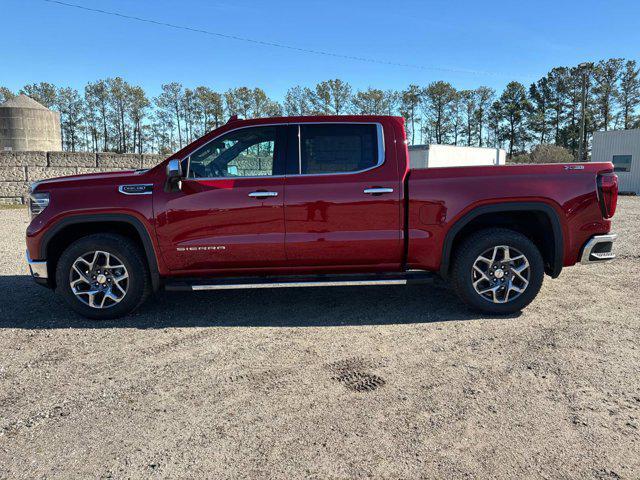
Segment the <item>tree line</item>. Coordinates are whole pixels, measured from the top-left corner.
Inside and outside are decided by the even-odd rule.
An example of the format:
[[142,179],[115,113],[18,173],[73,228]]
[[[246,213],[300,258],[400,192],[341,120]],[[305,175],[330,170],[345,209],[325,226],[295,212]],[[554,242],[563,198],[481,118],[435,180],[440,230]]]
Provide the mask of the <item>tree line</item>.
[[[176,82],[163,84],[159,95],[150,99],[143,88],[118,77],[89,82],[82,92],[69,87],[60,87],[44,82],[25,85],[20,91],[44,105],[61,113],[63,149],[70,151],[158,152],[167,153],[177,150],[210,130],[218,127],[234,114],[244,119],[285,115],[337,115],[346,114],[401,115],[405,118],[410,144],[431,143],[506,148],[509,158],[525,155],[539,145],[554,145],[563,149],[577,160],[582,123],[584,117],[584,142],[587,147],[593,131],[601,130],[640,128],[640,70],[636,61],[613,58],[573,67],[556,67],[528,86],[513,80],[500,93],[486,86],[459,90],[446,81],[435,81],[425,86],[411,84],[404,90],[383,90],[375,88],[354,91],[350,84],[339,79],[325,80],[312,87],[294,86],[288,90],[282,102],[271,99],[262,88],[238,87],[219,93],[206,86],[187,88]],[[16,94],[7,88],[0,87],[0,103]],[[582,160],[586,159],[588,148],[584,149]]]

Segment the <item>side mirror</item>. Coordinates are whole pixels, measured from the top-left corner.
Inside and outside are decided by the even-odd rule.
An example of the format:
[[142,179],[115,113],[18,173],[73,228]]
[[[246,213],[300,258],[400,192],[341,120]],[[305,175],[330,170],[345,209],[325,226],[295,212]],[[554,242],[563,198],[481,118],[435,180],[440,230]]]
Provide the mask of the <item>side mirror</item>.
[[182,179],[182,166],[180,160],[170,160],[167,165],[167,177],[170,179]]
[[166,191],[177,191],[181,190],[181,181],[183,176],[182,169],[182,165],[180,160],[170,160],[167,165],[167,176]]

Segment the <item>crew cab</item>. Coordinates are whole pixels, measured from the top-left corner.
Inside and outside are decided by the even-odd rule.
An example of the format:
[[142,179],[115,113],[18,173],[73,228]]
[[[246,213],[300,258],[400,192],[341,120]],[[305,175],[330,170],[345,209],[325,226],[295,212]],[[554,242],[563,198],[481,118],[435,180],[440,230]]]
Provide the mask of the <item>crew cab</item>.
[[539,292],[545,274],[556,279],[564,266],[605,262],[614,258],[611,222],[617,203],[617,178],[610,163],[588,163],[410,169],[403,118],[385,116],[316,116],[232,120],[170,156],[164,162],[148,170],[72,176],[37,182],[30,191],[31,222],[26,235],[28,264],[35,281],[56,290],[78,313],[94,319],[118,318],[137,308],[153,291],[247,288],[427,283],[436,276],[446,280],[467,305],[487,313],[508,314],[524,308]]

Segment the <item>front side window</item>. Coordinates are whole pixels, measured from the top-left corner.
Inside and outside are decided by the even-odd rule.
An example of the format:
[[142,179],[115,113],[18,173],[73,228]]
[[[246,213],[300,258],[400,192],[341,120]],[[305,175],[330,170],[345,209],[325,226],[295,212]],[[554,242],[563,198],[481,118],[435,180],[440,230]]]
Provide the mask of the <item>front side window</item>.
[[613,155],[612,163],[614,164],[614,172],[629,172],[631,168],[632,159],[632,155]]
[[300,174],[323,174],[356,172],[376,166],[379,160],[377,126],[373,124],[301,124],[300,129]]
[[276,135],[277,127],[273,126],[245,128],[230,132],[210,142],[190,156],[188,178],[252,177],[274,175],[274,161],[276,154]]

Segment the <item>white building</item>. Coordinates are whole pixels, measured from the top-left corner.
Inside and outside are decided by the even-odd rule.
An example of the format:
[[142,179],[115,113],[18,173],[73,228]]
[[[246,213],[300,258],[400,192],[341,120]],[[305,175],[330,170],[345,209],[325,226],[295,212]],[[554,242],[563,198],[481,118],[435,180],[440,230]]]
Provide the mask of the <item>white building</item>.
[[633,192],[640,195],[640,129],[634,129],[632,130],[610,131],[602,131],[594,133],[591,157],[591,161],[596,162],[613,162],[615,171],[619,178],[619,192]]
[[497,148],[473,147],[433,144],[427,145],[413,145],[408,147],[410,159],[410,164],[412,168],[425,168],[467,166],[498,165],[504,165],[506,161],[506,151]]

